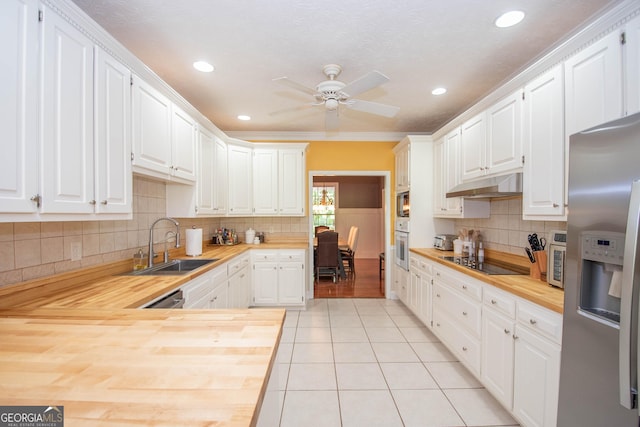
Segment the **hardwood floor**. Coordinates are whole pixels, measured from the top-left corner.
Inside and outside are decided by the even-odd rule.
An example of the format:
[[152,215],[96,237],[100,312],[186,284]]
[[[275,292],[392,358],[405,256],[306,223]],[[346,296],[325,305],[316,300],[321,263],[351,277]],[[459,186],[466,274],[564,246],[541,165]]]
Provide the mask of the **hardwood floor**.
[[356,259],[355,264],[356,275],[348,275],[346,279],[340,280],[334,283],[330,277],[320,277],[320,279],[314,281],[314,298],[384,298],[384,274],[380,279],[379,265],[379,261],[376,257],[375,259]]

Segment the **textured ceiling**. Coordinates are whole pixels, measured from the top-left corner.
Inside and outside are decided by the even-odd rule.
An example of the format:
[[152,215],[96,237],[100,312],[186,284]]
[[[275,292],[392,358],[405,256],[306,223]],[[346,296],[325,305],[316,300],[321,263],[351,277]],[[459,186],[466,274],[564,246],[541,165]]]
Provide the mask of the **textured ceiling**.
[[[358,95],[358,99],[399,106],[401,111],[392,119],[347,109],[340,110],[340,132],[393,132],[412,133],[433,132],[501,84],[612,2],[608,0],[412,0],[393,1],[372,0],[218,0],[72,0],[223,131],[259,131],[324,132],[324,110],[319,107],[272,116],[268,113],[314,101],[311,96],[275,83],[271,79],[284,76],[313,88],[325,79],[321,67],[334,62],[344,67],[339,80],[348,83],[372,70],[378,70],[391,79],[386,84]],[[499,30],[492,24],[498,15],[510,9],[521,9],[528,14],[519,26]],[[217,68],[213,73],[198,73],[190,65],[197,60],[207,60]],[[446,86],[449,93],[438,97],[431,95],[431,89]],[[237,114],[249,114],[253,119],[247,123],[236,119]]]

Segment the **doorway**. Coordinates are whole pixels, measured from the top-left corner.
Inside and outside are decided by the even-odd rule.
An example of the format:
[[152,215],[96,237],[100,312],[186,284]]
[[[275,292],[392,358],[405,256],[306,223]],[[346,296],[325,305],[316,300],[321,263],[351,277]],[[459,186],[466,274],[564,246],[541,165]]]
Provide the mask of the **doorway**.
[[[313,266],[313,239],[314,233],[313,196],[314,180],[317,188],[320,182],[334,182],[347,181],[351,178],[363,177],[360,181],[371,181],[375,177],[379,182],[379,193],[380,204],[378,209],[353,209],[353,202],[345,202],[347,207],[341,210],[340,206],[336,207],[336,219],[335,228],[341,236],[347,236],[351,225],[358,225],[361,231],[356,255],[357,271],[362,264],[362,280],[375,281],[376,290],[382,286],[381,291],[385,297],[389,295],[390,287],[389,273],[387,268],[380,270],[380,263],[379,258],[380,252],[390,253],[391,220],[390,211],[391,206],[390,171],[309,171],[309,226],[309,265]],[[308,280],[307,299],[314,298],[316,285],[313,275],[313,267],[308,270]],[[366,234],[362,233],[363,228],[371,227],[372,222],[376,224],[374,230],[376,237],[380,239],[378,243],[362,245],[362,242],[371,239],[373,233]],[[336,292],[335,296],[349,297],[354,296],[344,287],[340,292]],[[359,221],[366,221],[360,228]],[[335,198],[340,199],[339,191]],[[347,285],[347,281],[343,281],[342,285]]]

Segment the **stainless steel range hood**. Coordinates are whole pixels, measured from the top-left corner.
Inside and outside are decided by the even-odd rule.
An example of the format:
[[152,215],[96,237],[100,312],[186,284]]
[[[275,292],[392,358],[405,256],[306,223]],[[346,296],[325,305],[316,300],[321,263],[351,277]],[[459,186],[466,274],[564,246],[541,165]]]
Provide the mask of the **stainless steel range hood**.
[[490,198],[514,196],[522,194],[522,173],[515,173],[507,175],[485,178],[460,184],[452,188],[446,195],[447,198],[457,197],[474,198]]

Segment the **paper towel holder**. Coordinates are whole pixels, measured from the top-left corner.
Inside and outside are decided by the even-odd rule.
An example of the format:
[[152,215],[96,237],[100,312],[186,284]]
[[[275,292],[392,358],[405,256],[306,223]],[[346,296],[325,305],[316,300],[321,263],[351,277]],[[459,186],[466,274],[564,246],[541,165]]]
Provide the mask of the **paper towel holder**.
[[191,229],[187,229],[186,232],[185,252],[187,256],[198,256],[202,255],[203,237],[203,231],[201,228],[197,228],[194,224]]

